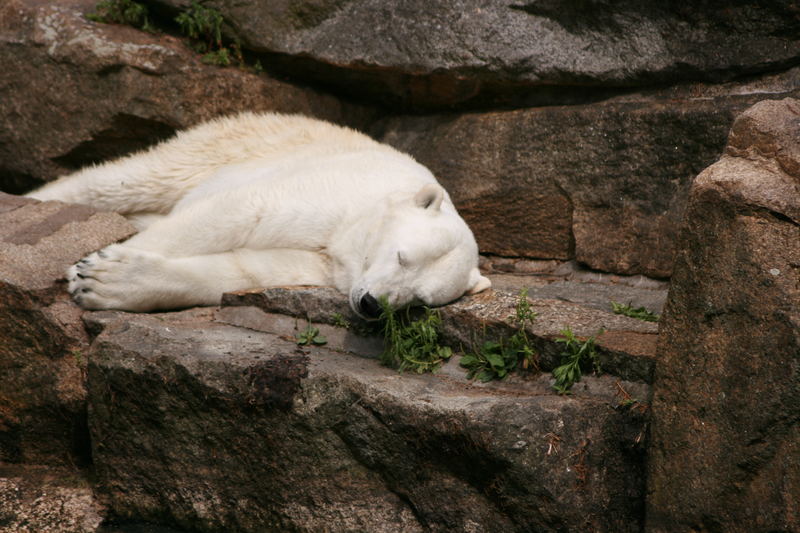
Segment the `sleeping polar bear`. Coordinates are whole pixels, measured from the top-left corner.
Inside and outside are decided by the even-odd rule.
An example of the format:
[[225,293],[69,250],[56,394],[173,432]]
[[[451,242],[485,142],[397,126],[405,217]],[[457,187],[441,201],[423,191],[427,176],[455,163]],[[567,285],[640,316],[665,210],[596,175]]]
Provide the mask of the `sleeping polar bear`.
[[475,238],[431,172],[408,156],[355,131],[310,118],[294,115],[245,113],[196,126],[144,152],[79,171],[27,195],[34,198],[87,204],[98,209],[116,211],[128,217],[141,232],[121,244],[112,245],[81,260],[67,271],[70,293],[84,308],[141,311],[217,304],[223,292],[274,285],[332,285],[348,296],[351,308],[364,318],[376,318],[380,312],[378,300],[384,296],[393,307],[420,304],[437,306],[490,287],[490,281],[477,271],[478,251]]

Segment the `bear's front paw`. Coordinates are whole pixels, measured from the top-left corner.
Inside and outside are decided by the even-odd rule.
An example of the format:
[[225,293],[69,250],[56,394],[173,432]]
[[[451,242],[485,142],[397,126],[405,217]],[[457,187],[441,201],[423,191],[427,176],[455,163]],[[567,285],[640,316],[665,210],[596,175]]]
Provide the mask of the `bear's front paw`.
[[87,309],[115,309],[133,311],[142,311],[149,310],[148,294],[152,287],[151,282],[156,279],[164,258],[159,255],[115,244],[82,259],[67,271],[68,289],[72,297],[78,304]]

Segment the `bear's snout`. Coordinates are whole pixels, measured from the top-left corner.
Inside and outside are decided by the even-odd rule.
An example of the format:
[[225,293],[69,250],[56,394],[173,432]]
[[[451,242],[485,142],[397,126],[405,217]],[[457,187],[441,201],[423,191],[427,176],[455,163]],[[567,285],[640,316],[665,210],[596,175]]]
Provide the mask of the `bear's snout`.
[[376,319],[380,317],[382,310],[378,301],[370,293],[365,293],[359,301],[359,312],[367,318]]

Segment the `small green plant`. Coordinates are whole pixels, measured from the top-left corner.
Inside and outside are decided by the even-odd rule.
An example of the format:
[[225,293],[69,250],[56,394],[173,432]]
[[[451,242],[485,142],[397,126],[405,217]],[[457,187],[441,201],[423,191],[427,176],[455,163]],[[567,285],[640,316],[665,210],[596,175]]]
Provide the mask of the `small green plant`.
[[402,371],[411,370],[417,373],[432,372],[438,369],[442,363],[452,356],[452,348],[439,344],[439,334],[441,319],[438,312],[426,307],[424,316],[416,320],[411,320],[408,308],[403,316],[390,306],[385,298],[381,298],[380,303],[382,310],[381,321],[383,325],[384,343],[384,350],[380,357],[382,364]]
[[189,8],[179,14],[175,19],[180,26],[183,33],[193,40],[192,47],[199,53],[203,54],[201,61],[205,63],[220,66],[228,66],[236,62],[240,67],[245,68],[245,60],[240,42],[236,40],[227,46],[223,43],[222,34],[222,28],[224,21],[222,14],[216,9],[206,7],[194,0]]
[[201,61],[207,64],[221,66],[229,66],[232,62],[230,53],[227,48],[221,48],[221,49],[206,53],[201,57]]
[[633,308],[630,302],[627,304],[623,304],[612,301],[610,302],[612,310],[615,314],[620,314],[637,319],[650,322],[656,322],[659,320],[659,316],[643,307]]
[[196,40],[196,50],[201,53],[206,53],[218,51],[224,48],[222,42],[222,30],[223,18],[221,13],[215,9],[211,8],[207,8],[194,0],[189,8],[179,14],[175,20],[180,26],[183,33],[189,37]]
[[95,11],[86,15],[86,18],[95,22],[121,24],[125,24],[151,32],[157,31],[151,24],[148,18],[148,10],[146,6],[133,0],[104,0],[95,5]]
[[595,373],[600,373],[601,369],[598,355],[595,349],[595,339],[597,335],[601,334],[602,330],[594,336],[582,341],[575,336],[569,327],[560,332],[562,338],[557,338],[555,342],[564,343],[564,349],[561,359],[561,365],[555,368],[552,373],[555,379],[554,388],[559,394],[568,394],[572,386],[581,379],[583,373],[582,366],[590,362]]
[[345,317],[340,313],[333,313],[332,317],[332,324],[337,327],[340,327],[346,329],[350,329],[351,325],[349,321],[345,319]]
[[320,335],[319,329],[310,325],[308,325],[306,329],[297,336],[297,344],[301,346],[322,345],[326,344],[327,342],[326,338]]
[[84,358],[81,350],[76,348],[77,349],[72,349],[70,352],[72,355],[75,361],[78,366],[82,366],[84,363]]
[[485,383],[493,379],[501,379],[514,370],[521,364],[524,369],[532,368],[538,368],[536,351],[532,347],[525,329],[526,323],[532,323],[536,317],[536,313],[532,311],[527,295],[527,289],[523,289],[520,293],[515,315],[513,319],[517,328],[514,334],[506,340],[496,341],[487,341],[474,353],[468,354],[462,357],[460,365],[468,370],[467,379],[477,378]]

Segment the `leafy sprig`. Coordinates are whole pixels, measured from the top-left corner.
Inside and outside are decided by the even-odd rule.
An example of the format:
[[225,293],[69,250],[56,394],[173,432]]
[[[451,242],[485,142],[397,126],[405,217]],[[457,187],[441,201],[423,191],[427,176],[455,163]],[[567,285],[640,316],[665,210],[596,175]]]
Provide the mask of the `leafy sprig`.
[[395,310],[390,306],[385,298],[381,298],[380,303],[382,310],[381,321],[383,325],[384,343],[384,350],[380,357],[382,364],[402,371],[409,370],[419,373],[435,371],[448,359],[452,356],[453,350],[448,346],[443,346],[439,342],[441,319],[437,311],[425,307],[425,315],[417,320],[412,320],[407,309],[404,314]]
[[148,15],[148,8],[144,5],[133,0],[104,0],[95,5],[95,11],[86,15],[86,19],[96,22],[129,25],[152,33],[156,31],[155,27],[151,24]]
[[483,382],[487,382],[493,379],[502,379],[520,365],[525,369],[532,368],[538,368],[537,353],[531,344],[526,332],[526,324],[532,323],[536,317],[536,313],[531,309],[527,294],[527,288],[520,292],[515,315],[512,317],[517,329],[508,339],[497,341],[486,341],[477,351],[463,356],[460,362],[461,366],[467,369],[467,379],[477,379]]
[[568,326],[560,332],[561,337],[554,340],[565,345],[561,357],[561,365],[553,369],[552,373],[555,379],[553,387],[559,394],[569,394],[572,386],[581,380],[584,366],[590,363],[595,373],[601,373],[599,357],[595,348],[596,336],[602,333],[602,330],[595,335],[583,341],[577,338]]
[[319,329],[310,325],[306,329],[297,336],[297,344],[301,346],[322,345],[327,344],[327,339],[320,335]]

